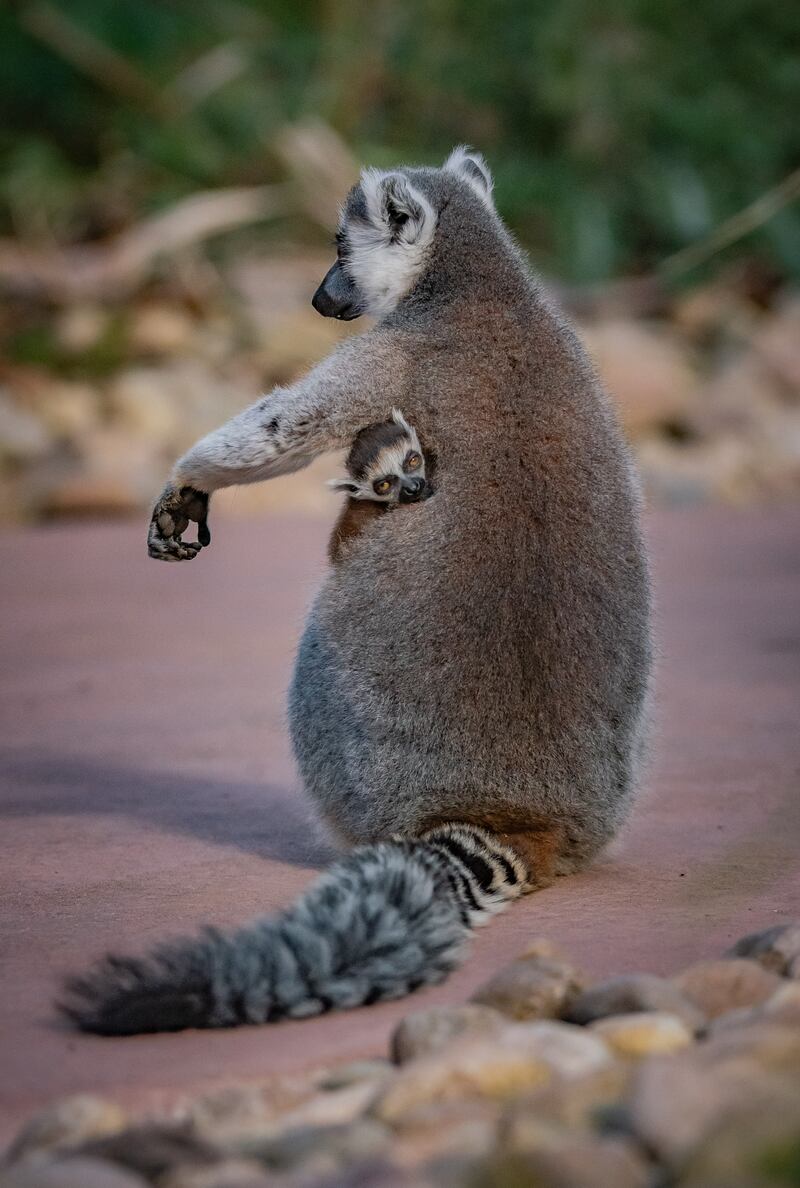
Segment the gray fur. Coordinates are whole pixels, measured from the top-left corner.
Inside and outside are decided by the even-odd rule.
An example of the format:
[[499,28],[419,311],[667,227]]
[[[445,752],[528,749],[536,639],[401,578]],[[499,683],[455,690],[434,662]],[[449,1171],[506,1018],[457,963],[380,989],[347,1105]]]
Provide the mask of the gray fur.
[[[484,886],[447,848],[448,836],[437,836],[429,843],[388,842],[357,850],[330,870],[289,910],[228,935],[209,928],[200,937],[170,942],[143,959],[108,956],[89,975],[71,980],[62,1009],[82,1029],[100,1034],[119,1035],[183,1029],[187,1027],[214,1028],[298,1018],[404,996],[419,986],[441,981],[461,957],[470,928],[498,910],[522,888],[496,870],[491,886]],[[492,862],[493,849],[473,830],[472,850]]]
[[[388,187],[368,177],[372,203],[356,190],[347,205],[340,240],[348,242],[347,218],[378,217],[386,193],[414,211],[413,241],[395,228],[374,228],[376,275],[368,285],[381,319],[366,334],[350,339],[291,389],[278,390],[193,447],[179,463],[151,523],[150,554],[165,560],[192,559],[169,523],[184,523],[197,493],[294,471],[325,450],[347,447],[361,427],[384,419],[400,406],[437,462],[435,496],[373,523],[329,572],[313,604],[298,653],[289,701],[291,736],[305,787],[334,832],[348,844],[380,843],[394,835],[412,839],[447,821],[473,822],[495,832],[524,855],[530,887],[583,865],[615,834],[630,808],[643,744],[645,707],[651,660],[648,568],[640,528],[638,483],[612,409],[577,337],[541,291],[492,206],[486,168],[461,151],[442,169],[396,170]],[[410,983],[404,955],[418,952],[417,981],[438,979],[457,950],[454,920],[441,897],[425,890],[403,926],[394,912],[384,926],[385,900],[362,889],[374,930],[398,946],[375,993],[398,993]],[[249,1003],[251,982],[273,992],[266,974],[278,961],[275,924],[227,941],[216,936],[145,963],[142,986],[183,986],[195,965],[237,969],[239,999]],[[80,1024],[98,1030],[114,1002],[114,977],[85,982]],[[323,965],[328,961],[327,919],[306,914],[304,939]],[[402,854],[410,884],[421,876],[422,843],[395,851],[379,845],[374,855]],[[348,899],[354,927],[361,927],[359,891]],[[359,276],[365,275],[367,235],[359,234]],[[212,1020],[236,1021],[214,998]],[[328,877],[351,885],[346,863]],[[395,249],[402,266],[384,267]],[[374,976],[365,964],[362,990]]]

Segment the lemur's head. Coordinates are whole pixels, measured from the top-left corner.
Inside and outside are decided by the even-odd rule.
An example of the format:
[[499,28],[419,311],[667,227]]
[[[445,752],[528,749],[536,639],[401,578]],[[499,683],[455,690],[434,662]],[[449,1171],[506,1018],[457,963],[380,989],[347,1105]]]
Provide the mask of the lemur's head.
[[406,504],[426,499],[431,491],[426,479],[425,462],[416,433],[398,410],[394,410],[390,420],[367,426],[355,438],[346,462],[349,479],[333,480],[330,484],[333,489],[343,491],[358,500],[370,500],[388,504]]
[[440,169],[406,168],[386,172],[376,169],[363,170],[359,183],[351,190],[342,207],[337,234],[337,258],[314,295],[312,304],[321,315],[349,321],[365,313],[380,317],[390,312],[421,278],[431,256],[440,214],[454,197],[480,202],[485,217],[487,207],[494,214],[491,173],[481,155],[461,146],[454,150]]

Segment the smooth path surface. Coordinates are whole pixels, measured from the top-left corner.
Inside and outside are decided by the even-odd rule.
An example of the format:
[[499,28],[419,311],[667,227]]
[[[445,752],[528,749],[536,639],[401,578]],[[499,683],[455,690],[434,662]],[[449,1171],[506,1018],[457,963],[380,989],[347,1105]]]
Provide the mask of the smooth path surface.
[[655,754],[647,788],[624,835],[596,867],[526,900],[477,936],[469,963],[445,985],[402,1002],[304,1022],[237,1030],[112,1040],[75,1035],[59,1023],[51,1006],[63,972],[79,970],[108,947],[131,951],[204,922],[234,923],[285,904],[308,884],[329,854],[314,832],[292,769],[284,721],[284,694],[297,635],[323,562],[326,525],[283,518],[251,523],[216,520],[213,547],[190,565],[158,565],[145,558],[143,524],[60,527],[0,535],[0,714],[2,721],[0,829],[0,1143],[26,1114],[56,1096],[88,1089],[147,1106],[205,1088],[382,1052],[394,1021],[418,1005],[458,1001],[535,936],[550,935],[595,976],[630,969],[664,972],[723,949],[741,933],[800,915],[800,506],[778,509],[658,512],[650,521],[659,601],[660,664]]

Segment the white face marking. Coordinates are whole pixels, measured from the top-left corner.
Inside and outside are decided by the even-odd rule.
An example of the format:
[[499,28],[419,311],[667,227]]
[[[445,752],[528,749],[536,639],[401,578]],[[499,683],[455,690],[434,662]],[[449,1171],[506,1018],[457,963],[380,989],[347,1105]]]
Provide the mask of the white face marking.
[[[412,473],[415,477],[425,478],[425,461],[416,432],[408,423],[399,411],[394,409],[391,417],[404,431],[404,436],[391,446],[381,450],[361,480],[350,476],[343,480],[332,480],[329,484],[333,489],[347,493],[351,498],[386,503],[398,502],[400,490],[399,481],[393,485],[389,492],[383,495],[375,491],[373,485],[375,481],[387,476],[393,476],[398,480],[408,473]],[[409,472],[405,471],[404,464],[409,452],[418,453],[422,461],[418,468]]]
[[437,222],[435,212],[426,198],[403,174],[369,169],[362,172],[361,183],[367,210],[367,221],[349,219],[339,226],[346,246],[345,268],[355,283],[363,300],[365,312],[380,318],[390,312],[414,285],[425,267]]

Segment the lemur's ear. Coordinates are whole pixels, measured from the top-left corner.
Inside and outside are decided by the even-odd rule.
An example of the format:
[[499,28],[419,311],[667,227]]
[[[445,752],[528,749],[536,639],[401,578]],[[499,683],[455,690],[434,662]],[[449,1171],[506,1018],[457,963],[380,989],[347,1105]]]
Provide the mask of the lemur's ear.
[[392,420],[410,436],[413,432],[410,426],[399,409],[396,408],[392,410]]
[[489,168],[483,156],[465,145],[459,145],[451,153],[443,165],[443,170],[457,175],[467,181],[486,204],[492,206],[493,179]]
[[327,485],[333,490],[339,492],[344,492],[354,496],[358,494],[360,489],[357,484],[343,479],[328,480]]
[[402,173],[384,173],[374,168],[362,171],[361,185],[366,201],[369,220],[376,228],[384,231],[390,242],[413,244],[430,236],[435,225],[435,216],[432,208],[427,200]]

